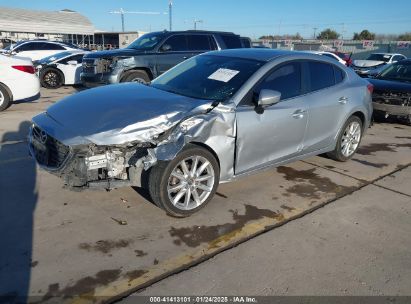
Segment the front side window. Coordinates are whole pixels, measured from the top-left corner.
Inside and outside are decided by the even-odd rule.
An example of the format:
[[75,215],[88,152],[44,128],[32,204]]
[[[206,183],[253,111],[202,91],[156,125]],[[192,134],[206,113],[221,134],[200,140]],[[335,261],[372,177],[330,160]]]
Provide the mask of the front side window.
[[310,81],[310,86],[309,91],[315,91],[323,89],[335,85],[334,69],[333,66],[327,63],[310,61],[308,63],[308,73]]
[[259,61],[246,59],[221,56],[205,55],[200,55],[187,60],[152,81],[151,86],[158,89],[193,98],[223,101],[234,95],[240,88],[264,63]]
[[259,93],[263,89],[268,89],[277,91],[281,93],[281,100],[290,98],[295,97],[301,94],[301,64],[298,62],[290,62],[283,65],[277,68],[266,77],[255,89],[255,93]]
[[188,47],[187,42],[186,35],[174,35],[170,37],[164,42],[164,43],[161,48],[164,51],[188,51]]
[[143,35],[134,41],[128,46],[127,47],[128,49],[145,50],[151,50],[155,48],[164,37],[164,34],[153,33],[151,34],[147,34]]

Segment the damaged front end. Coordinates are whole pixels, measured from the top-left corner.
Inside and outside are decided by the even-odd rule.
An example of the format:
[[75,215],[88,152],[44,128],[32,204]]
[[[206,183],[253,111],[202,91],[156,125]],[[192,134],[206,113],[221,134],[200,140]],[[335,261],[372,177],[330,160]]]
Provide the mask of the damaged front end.
[[29,137],[29,149],[31,154],[42,168],[58,176],[64,180],[66,186],[72,189],[97,188],[111,189],[124,186],[141,186],[141,175],[144,169],[150,168],[156,161],[154,154],[150,151],[151,143],[130,143],[122,145],[106,146],[98,146],[94,144],[85,145],[81,145],[70,147],[65,145],[48,134],[34,123],[30,130]]
[[403,92],[385,91],[375,90],[373,96],[373,106],[375,113],[381,112],[386,118],[392,116],[399,118],[403,118],[407,120],[411,119],[411,92]]

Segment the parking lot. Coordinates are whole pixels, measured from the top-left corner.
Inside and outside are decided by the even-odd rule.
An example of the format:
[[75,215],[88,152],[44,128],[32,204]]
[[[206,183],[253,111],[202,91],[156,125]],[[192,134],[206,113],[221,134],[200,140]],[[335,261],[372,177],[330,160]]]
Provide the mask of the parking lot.
[[[409,187],[411,156],[411,127],[394,123],[375,124],[364,137],[360,149],[350,162],[339,163],[322,156],[311,158],[274,169],[228,184],[219,185],[217,195],[205,209],[189,218],[179,219],[170,217],[152,203],[143,189],[123,188],[109,192],[99,191],[73,192],[62,188],[63,181],[39,169],[28,155],[26,137],[31,117],[43,111],[53,103],[78,89],[70,87],[63,87],[57,90],[41,90],[42,97],[37,102],[16,104],[7,111],[0,113],[0,161],[1,241],[3,249],[0,269],[9,276],[1,279],[0,292],[14,298],[17,290],[27,290],[29,295],[45,301],[53,297],[73,296],[87,301],[118,298],[148,286],[170,275],[202,262],[223,251],[312,212],[327,204],[339,204],[341,198],[355,200],[357,192],[367,190],[373,193],[384,193],[373,198],[389,205],[391,194],[402,202],[397,206],[407,214],[410,210],[411,194]],[[407,217],[399,217],[397,221],[403,221],[406,226]],[[404,241],[404,235],[394,235]]]

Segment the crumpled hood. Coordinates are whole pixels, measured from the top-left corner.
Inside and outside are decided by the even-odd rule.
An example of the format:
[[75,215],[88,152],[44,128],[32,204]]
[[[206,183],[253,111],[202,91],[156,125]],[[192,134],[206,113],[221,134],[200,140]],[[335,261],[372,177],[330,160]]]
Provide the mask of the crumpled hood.
[[360,67],[371,67],[381,65],[386,63],[383,61],[365,60],[354,60],[353,63],[355,66]]
[[397,92],[411,93],[411,83],[403,82],[401,81],[389,80],[374,78],[372,79],[367,79],[370,83],[374,85],[374,92],[380,91]]
[[51,135],[67,145],[79,144],[84,143],[84,139],[99,145],[123,144],[129,142],[153,142],[153,137],[169,129],[186,117],[198,113],[202,113],[211,107],[212,101],[195,99],[174,94],[136,83],[128,83],[124,84],[110,85],[93,89],[86,90],[63,99],[49,108],[47,112],[34,117],[33,121]]

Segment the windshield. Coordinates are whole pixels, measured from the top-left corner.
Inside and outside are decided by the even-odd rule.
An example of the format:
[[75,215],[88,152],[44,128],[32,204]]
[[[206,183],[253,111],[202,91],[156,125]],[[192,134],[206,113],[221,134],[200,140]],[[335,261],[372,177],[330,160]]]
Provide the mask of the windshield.
[[377,78],[381,79],[385,79],[402,81],[411,82],[411,60],[406,62],[397,63],[390,65],[379,74]]
[[156,33],[150,33],[142,36],[137,39],[130,44],[130,45],[126,47],[130,49],[145,50],[152,50],[162,39],[164,35]]
[[49,63],[59,59],[61,59],[68,56],[72,54],[71,52],[63,52],[56,54],[45,57],[39,60],[39,62],[44,63]]
[[379,54],[372,54],[366,59],[368,60],[379,61],[388,62],[392,56],[391,55]]
[[190,59],[177,66],[154,80],[151,85],[156,88],[178,94],[199,99],[205,99],[223,101],[234,95],[237,91],[253,73],[257,71],[264,63],[259,61],[246,59],[220,56],[206,55],[201,55]]

